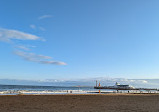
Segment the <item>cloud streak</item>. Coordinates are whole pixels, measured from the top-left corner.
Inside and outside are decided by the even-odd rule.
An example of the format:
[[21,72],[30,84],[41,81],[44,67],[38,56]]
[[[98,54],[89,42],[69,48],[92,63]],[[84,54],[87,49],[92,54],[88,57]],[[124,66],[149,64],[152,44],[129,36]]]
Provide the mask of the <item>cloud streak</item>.
[[53,16],[51,15],[42,15],[44,16],[40,16],[38,19],[40,20],[48,18],[51,18]]
[[38,55],[34,53],[30,53],[21,51],[15,51],[14,53],[19,56],[28,61],[35,62],[43,64],[47,64],[60,65],[66,65],[66,63],[58,61],[53,61],[49,59],[52,59],[52,57],[42,55]]
[[[41,55],[40,55],[33,53],[32,53],[25,52],[30,50],[29,46],[28,47],[24,45],[16,45],[15,41],[13,40],[39,40],[43,41],[45,40],[41,38],[41,37],[27,33],[16,30],[13,30],[0,28],[0,41],[7,42],[11,44],[11,46],[12,44],[14,48],[19,49],[21,50],[16,50],[14,53],[14,54],[19,56],[28,61],[36,62],[42,64],[58,65],[66,65],[66,63],[58,61],[54,61],[50,59],[52,59],[52,57]],[[30,46],[30,47],[34,47],[35,46]],[[31,27],[35,27],[37,26],[33,26]],[[22,51],[23,50],[25,51]]]
[[36,26],[32,24],[31,23],[30,28],[35,29],[36,29]]
[[46,29],[42,27],[39,27],[39,28],[41,31],[45,31]]
[[31,50],[27,47],[22,45],[17,45],[16,48],[17,48],[28,51]]
[[16,30],[11,30],[0,28],[0,40],[3,41],[8,42],[14,39],[19,40],[45,40],[35,35],[30,34],[26,33]]
[[35,25],[31,24],[30,27],[31,29],[36,30],[46,31],[46,29],[40,26],[41,27],[39,27]]

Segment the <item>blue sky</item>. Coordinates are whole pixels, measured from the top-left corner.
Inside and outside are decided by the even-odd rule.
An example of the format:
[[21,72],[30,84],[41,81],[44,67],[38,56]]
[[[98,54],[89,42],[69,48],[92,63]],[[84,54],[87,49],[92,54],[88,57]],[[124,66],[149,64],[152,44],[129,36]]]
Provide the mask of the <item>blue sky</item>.
[[159,6],[159,1],[155,0],[135,0],[131,1],[125,0],[54,0],[1,0],[0,5],[0,49],[1,53],[0,60],[0,78],[21,79],[71,79],[95,77],[129,78],[159,78]]

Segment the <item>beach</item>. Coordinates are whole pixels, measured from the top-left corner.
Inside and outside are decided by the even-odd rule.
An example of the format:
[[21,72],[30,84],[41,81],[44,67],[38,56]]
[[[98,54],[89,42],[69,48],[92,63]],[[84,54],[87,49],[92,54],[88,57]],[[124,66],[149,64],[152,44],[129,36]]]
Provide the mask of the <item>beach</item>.
[[66,94],[64,95],[4,95],[0,96],[0,112],[159,112],[159,95],[157,94]]

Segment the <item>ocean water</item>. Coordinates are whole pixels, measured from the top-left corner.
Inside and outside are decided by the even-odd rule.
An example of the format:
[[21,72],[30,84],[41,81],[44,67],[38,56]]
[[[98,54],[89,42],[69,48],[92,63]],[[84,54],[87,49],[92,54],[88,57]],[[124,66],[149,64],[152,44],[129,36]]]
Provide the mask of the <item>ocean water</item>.
[[[72,94],[70,93],[77,94],[88,94],[92,93],[90,94],[98,93],[99,91],[98,89],[94,89],[94,87],[93,86],[89,86],[85,87],[79,86],[39,86],[23,85],[0,85],[0,95],[9,95],[26,94]],[[103,90],[99,90],[103,93],[113,93],[118,91],[114,90],[102,89]],[[151,91],[154,93],[159,93],[159,91]],[[123,92],[127,93],[128,91],[126,90],[125,92],[124,90],[119,92]],[[135,92],[140,93],[140,91],[130,91],[131,92]],[[149,91],[141,91],[146,93]]]
[[75,87],[69,86],[71,87],[59,86],[33,86],[27,85],[29,86],[25,85],[0,85],[0,95],[16,94],[60,94],[75,93],[86,93],[92,91],[90,92],[94,91],[98,91],[96,90],[92,87]]
[[50,91],[65,90],[94,90],[94,87],[77,87],[69,86],[71,87],[59,86],[38,86],[24,85],[0,85],[0,91],[9,90],[21,90],[36,91],[47,91],[45,90]]

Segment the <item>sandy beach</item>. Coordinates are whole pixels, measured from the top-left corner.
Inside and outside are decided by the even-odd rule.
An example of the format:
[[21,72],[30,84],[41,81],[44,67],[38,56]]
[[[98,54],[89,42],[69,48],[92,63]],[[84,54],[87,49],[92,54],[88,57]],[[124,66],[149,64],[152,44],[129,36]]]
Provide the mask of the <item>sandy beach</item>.
[[20,95],[0,96],[0,112],[159,112],[159,95],[155,94],[127,94],[116,94],[88,95],[75,95],[71,94],[73,95]]

